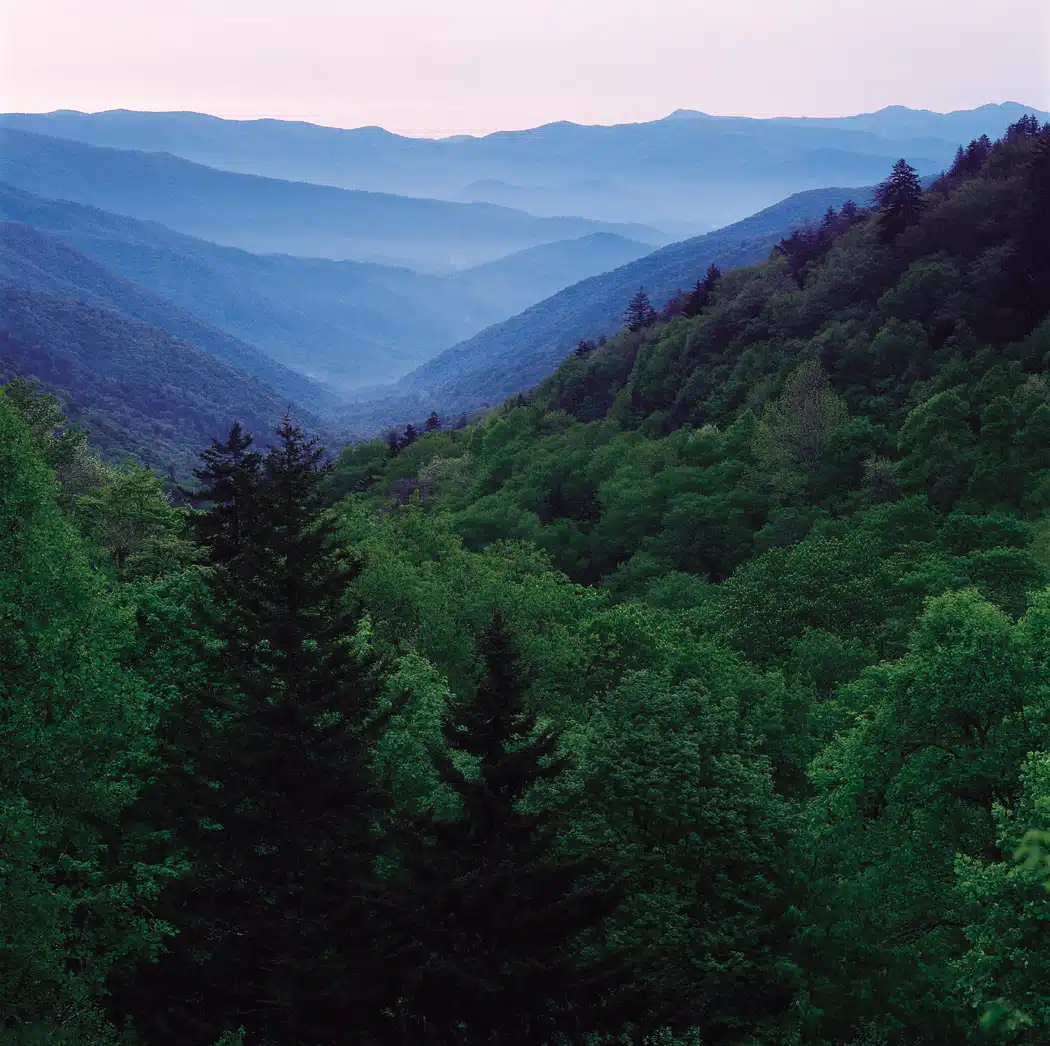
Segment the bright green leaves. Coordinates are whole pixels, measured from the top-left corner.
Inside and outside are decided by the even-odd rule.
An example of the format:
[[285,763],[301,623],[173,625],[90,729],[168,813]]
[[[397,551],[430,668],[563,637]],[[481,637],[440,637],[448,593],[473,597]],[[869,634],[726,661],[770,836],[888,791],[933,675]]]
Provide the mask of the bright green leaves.
[[134,797],[137,780],[149,762],[153,716],[152,701],[142,681],[124,669],[120,657],[130,632],[126,614],[91,571],[80,537],[57,505],[58,483],[40,456],[21,417],[0,392],[0,750],[0,1011],[10,1027],[29,1035],[32,1028],[66,1027],[71,1034],[102,1035],[96,1006],[112,967],[148,955],[167,929],[150,916],[148,902],[169,873],[165,866],[133,865],[133,852],[114,846],[123,810]]
[[1050,954],[1046,942],[1050,927],[1050,861],[1047,851],[1050,841],[1050,756],[1044,751],[1030,754],[1021,769],[1022,793],[1011,807],[999,806],[994,810],[1003,856],[999,861],[960,857],[955,868],[959,887],[971,906],[971,919],[965,930],[970,949],[955,963],[965,996],[986,1027],[995,1031],[1007,1042],[1040,1044],[1050,1033]]
[[[825,909],[824,960],[837,955],[852,983],[857,1012],[878,1016],[878,1006],[890,1007],[889,995],[899,1027],[927,1025],[935,1008],[944,1008],[944,1021],[965,1024],[965,1013],[958,1010],[951,965],[965,955],[969,907],[979,894],[977,877],[957,879],[957,867],[972,871],[997,850],[996,811],[1017,809],[1025,788],[1018,772],[1028,753],[1050,743],[1050,681],[1045,672],[1047,652],[1043,601],[1037,600],[1030,616],[1017,623],[971,590],[931,599],[904,656],[871,668],[838,694],[839,732],[812,766],[814,847],[818,858],[813,900]],[[864,973],[888,963],[901,981],[878,985]]]

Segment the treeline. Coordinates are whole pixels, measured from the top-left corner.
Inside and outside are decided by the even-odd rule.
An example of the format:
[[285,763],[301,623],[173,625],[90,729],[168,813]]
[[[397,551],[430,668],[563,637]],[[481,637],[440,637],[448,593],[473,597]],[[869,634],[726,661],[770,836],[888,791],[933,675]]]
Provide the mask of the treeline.
[[703,279],[687,312],[654,317],[569,359],[542,388],[461,429],[428,428],[348,448],[327,465],[319,445],[290,422],[255,443],[238,426],[202,454],[188,508],[173,507],[151,473],[104,466],[50,399],[19,382],[0,393],[0,891],[0,1005],[11,1043],[271,1044],[408,1043],[892,1046],[1042,1043],[1050,1030],[1046,829],[1050,828],[1050,534],[1046,519],[1048,239],[1029,232],[1048,225],[1050,130],[1024,122],[924,193],[899,166],[872,209],[799,235],[762,266]]

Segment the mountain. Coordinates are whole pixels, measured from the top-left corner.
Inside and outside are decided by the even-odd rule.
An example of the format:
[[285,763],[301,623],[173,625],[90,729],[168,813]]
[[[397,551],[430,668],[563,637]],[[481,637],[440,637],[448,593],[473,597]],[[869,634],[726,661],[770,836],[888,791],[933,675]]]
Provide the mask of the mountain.
[[40,195],[89,204],[123,215],[160,222],[179,231],[250,251],[338,259],[355,259],[445,272],[489,261],[529,246],[601,232],[613,232],[652,243],[665,243],[667,238],[655,229],[632,225],[621,226],[575,218],[542,218],[494,205],[421,199],[221,171],[167,154],[113,149],[6,128],[0,130],[0,181]]
[[0,221],[0,281],[23,289],[77,300],[81,304],[107,309],[189,341],[223,363],[261,381],[288,400],[313,410],[330,409],[340,401],[330,389],[276,362],[263,352],[127,279],[51,235],[16,222]]
[[[235,419],[259,435],[272,427],[292,404],[257,379],[236,370],[187,341],[113,311],[83,302],[0,283],[0,383],[20,375],[37,379],[65,403],[69,417],[87,426],[93,443],[114,459],[130,455],[146,465],[175,477],[186,477],[199,452],[213,436],[224,435]],[[320,422],[307,411],[296,408],[293,415],[303,423],[319,430]]]
[[[442,278],[373,264],[254,254],[181,234],[155,222],[144,222],[85,205],[46,199],[0,183],[0,217],[47,232],[150,291],[260,349],[287,366],[344,389],[393,381],[446,347],[517,311],[513,306],[497,308],[477,302]],[[181,331],[157,319],[129,313],[182,335]],[[191,333],[185,335],[208,349],[208,341]]]
[[[253,254],[178,233],[155,222],[144,222],[83,205],[46,199],[0,183],[0,217],[46,231],[147,289],[258,348],[293,369],[310,374],[343,391],[394,381],[442,350],[567,285],[648,252],[648,246],[607,232],[527,249],[481,267],[442,277],[367,263]],[[200,338],[159,322],[159,326],[208,347]]]
[[473,299],[485,303],[509,316],[561,289],[594,275],[609,271],[652,252],[650,245],[610,233],[596,233],[588,236],[525,249],[497,260],[448,276],[447,281]]
[[353,433],[369,434],[384,426],[425,417],[433,408],[444,414],[466,412],[497,403],[509,395],[529,388],[548,375],[581,339],[615,333],[623,324],[623,314],[630,297],[641,285],[659,306],[679,290],[691,288],[711,263],[725,270],[763,260],[778,241],[796,228],[853,198],[860,205],[870,200],[870,190],[828,188],[797,194],[737,224],[660,249],[619,268],[568,287],[510,319],[485,330],[422,365],[389,388],[347,408],[340,416]]
[[994,138],[1029,108],[1012,102],[943,114],[894,106],[873,113],[841,118],[756,119],[718,116],[686,110],[653,122],[587,127],[563,121],[525,130],[433,140],[402,137],[373,126],[348,130],[280,120],[224,120],[200,114],[134,112],[11,114],[3,118],[8,126],[107,146],[167,152],[223,169],[340,186],[454,200],[482,200],[522,208],[536,214],[581,214],[610,221],[638,221],[677,233],[693,233],[734,222],[796,192],[829,185],[868,185],[882,177],[893,161],[904,156],[924,174],[935,174],[950,164],[957,145],[986,133]]

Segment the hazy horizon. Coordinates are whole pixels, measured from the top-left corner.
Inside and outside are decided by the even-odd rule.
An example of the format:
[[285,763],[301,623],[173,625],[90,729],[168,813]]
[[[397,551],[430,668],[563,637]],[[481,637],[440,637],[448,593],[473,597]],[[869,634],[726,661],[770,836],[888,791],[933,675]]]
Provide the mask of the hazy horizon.
[[[558,119],[521,127],[502,127],[472,132],[428,132],[421,130],[399,130],[378,124],[346,124],[324,123],[318,120],[298,121],[332,129],[354,130],[375,127],[405,137],[436,138],[445,137],[482,137],[493,134],[536,129],[542,126],[559,123],[572,123],[578,126],[615,126],[633,123],[657,121],[689,107],[683,107],[642,120],[612,120],[587,124],[582,122]],[[219,119],[240,121],[293,120],[288,117],[265,115],[245,117],[190,109],[134,109],[124,105],[105,109],[81,109],[63,108],[33,111],[4,109],[5,114],[44,115],[66,112],[77,112],[89,115],[117,112],[138,112],[197,115]],[[755,116],[745,113],[703,113],[719,119],[747,119],[764,120],[787,119],[833,119],[867,115],[882,109],[894,107],[898,104],[891,102],[874,110],[836,113],[780,113],[770,116]],[[1028,110],[1050,111],[1039,105],[1032,106],[1015,98],[997,100],[957,110],[937,110],[921,106],[906,106],[912,111],[928,111],[944,115],[956,111],[972,111],[982,107],[1017,104]]]
[[586,124],[630,123],[660,118],[681,107],[718,115],[835,117],[870,112],[892,104],[944,112],[1009,100],[1050,111],[1050,7],[1041,0],[1003,0],[992,9],[982,0],[802,0],[789,7],[774,0],[749,0],[730,10],[698,10],[677,0],[580,0],[568,7],[557,0],[534,0],[525,8],[498,10],[487,0],[450,0],[439,8],[422,0],[391,0],[377,8],[304,0],[294,5],[263,0],[191,0],[143,5],[133,0],[39,0],[4,13],[0,105],[4,111],[103,110],[192,111],[239,119],[292,119],[340,127],[379,126],[398,133],[430,137],[528,128],[562,120]]

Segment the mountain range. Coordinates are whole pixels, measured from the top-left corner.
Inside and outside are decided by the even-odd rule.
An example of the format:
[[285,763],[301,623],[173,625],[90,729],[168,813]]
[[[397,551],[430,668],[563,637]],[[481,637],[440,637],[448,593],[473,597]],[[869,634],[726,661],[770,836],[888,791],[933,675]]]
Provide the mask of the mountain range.
[[0,132],[0,181],[36,194],[96,206],[124,216],[157,221],[180,232],[256,252],[376,262],[434,272],[447,272],[490,261],[526,247],[608,231],[653,244],[667,243],[669,237],[656,229],[635,224],[607,223],[572,217],[545,218],[486,203],[462,203],[360,191],[219,170],[167,154],[100,147],[4,127]]
[[[375,192],[496,203],[544,215],[576,214],[608,221],[644,223],[681,237],[739,220],[798,191],[832,185],[867,185],[878,181],[901,155],[926,175],[947,168],[958,145],[986,133],[994,137],[1026,111],[1048,120],[1049,114],[1012,102],[946,113],[891,106],[872,113],[839,118],[751,119],[680,110],[658,121],[590,127],[563,121],[529,129],[441,139],[406,138],[377,127],[343,129],[280,120],[226,120],[196,113],[115,111],[91,113],[10,114],[2,118],[6,126],[111,147],[169,153],[216,168]],[[371,246],[383,259],[390,257],[382,242]]]
[[[276,360],[344,391],[396,380],[436,353],[567,285],[648,252],[648,246],[606,232],[527,249],[484,266],[444,277],[367,263],[256,254],[178,233],[160,224],[124,217],[95,207],[44,198],[0,183],[0,218],[49,234],[152,294],[257,348]],[[97,300],[146,322],[157,322],[157,303],[128,310],[120,305],[130,292],[124,287]],[[4,246],[6,278],[18,280],[18,253],[30,247],[30,240],[10,234]],[[64,278],[77,297],[91,297],[80,275],[85,263],[70,256]],[[34,248],[24,260],[28,285],[62,294],[54,282],[40,285]],[[181,320],[174,327],[162,321],[158,325],[206,346]]]
[[[285,408],[354,439],[428,416],[476,412],[537,384],[582,341],[620,330],[627,301],[642,286],[657,307],[695,283],[712,263],[725,270],[762,260],[780,239],[851,198],[862,205],[902,151],[930,169],[948,165],[958,143],[983,132],[995,136],[1024,108],[1010,104],[943,115],[897,108],[835,120],[741,120],[682,110],[653,123],[594,128],[568,124],[454,140],[405,139],[371,127],[350,131],[273,121],[227,121],[195,114],[65,113],[0,117],[0,275],[8,314],[0,315],[4,374],[25,369],[98,418],[108,450],[137,449],[152,425],[149,403],[159,401],[165,468],[179,456],[178,433],[195,440],[242,396],[254,419],[273,419]],[[697,205],[716,201],[722,215],[773,190],[781,177],[820,180],[829,169],[845,172],[839,188],[808,187],[716,230],[669,244],[654,224],[532,214],[491,203],[458,202],[438,196],[565,192],[593,215],[609,187],[629,218],[628,195],[675,212],[679,229],[704,220],[675,194],[681,190]],[[311,182],[336,175],[345,184],[377,178],[389,189],[432,193],[426,198]],[[118,410],[114,382],[138,406]],[[169,394],[168,359],[183,387]],[[121,444],[116,418],[124,418],[132,436]],[[213,379],[231,393],[205,389]]]

